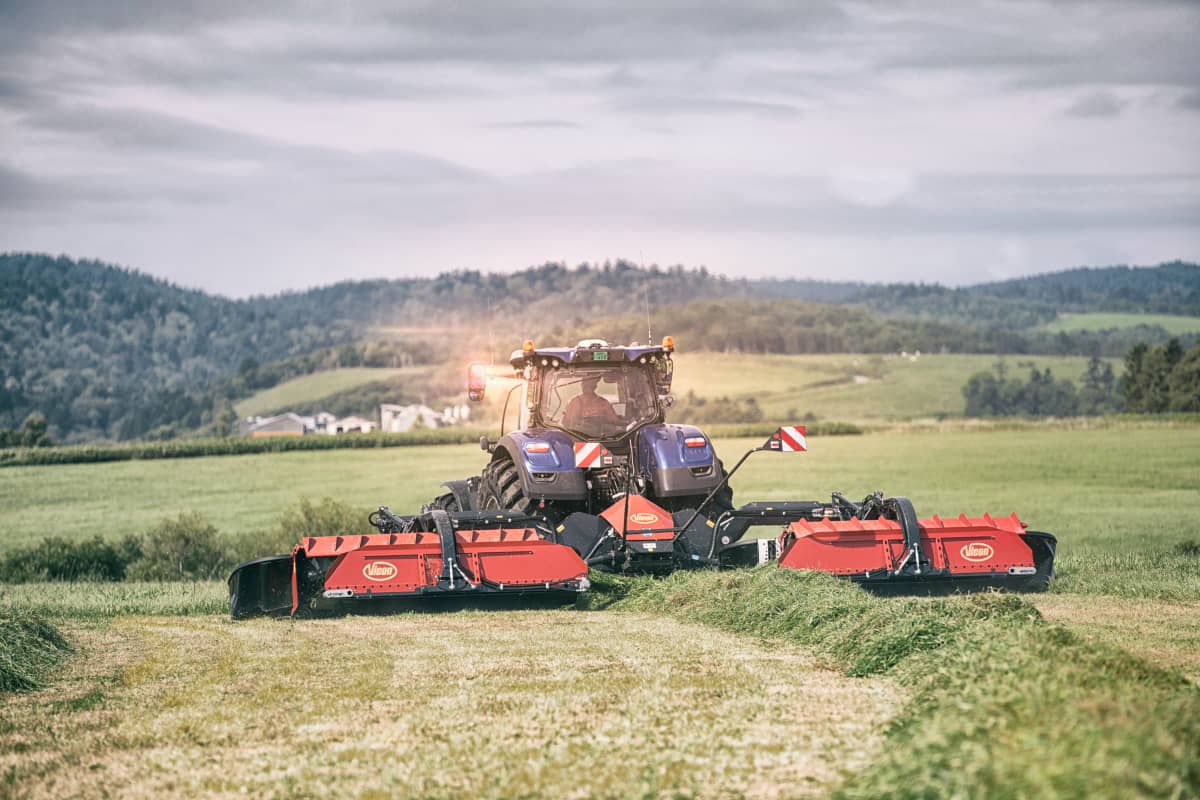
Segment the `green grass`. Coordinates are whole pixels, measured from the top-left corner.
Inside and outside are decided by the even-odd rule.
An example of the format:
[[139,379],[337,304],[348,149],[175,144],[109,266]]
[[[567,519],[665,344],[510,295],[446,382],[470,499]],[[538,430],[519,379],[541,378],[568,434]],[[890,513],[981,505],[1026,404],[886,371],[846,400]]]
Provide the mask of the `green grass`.
[[34,689],[43,685],[47,675],[63,661],[72,651],[70,646],[56,627],[38,615],[25,610],[11,607],[6,604],[0,604],[0,696],[4,693]]
[[886,744],[877,750],[869,767],[853,774],[835,794],[844,798],[1018,797],[1195,797],[1200,790],[1200,689],[1175,672],[1157,668],[1106,645],[1083,640],[1062,627],[1046,624],[1033,606],[1015,595],[982,595],[945,599],[878,599],[827,576],[765,568],[733,573],[677,574],[666,580],[608,580],[599,582],[593,604],[645,613],[658,613],[809,647],[850,675],[888,674],[916,692],[888,727]]
[[[755,398],[769,419],[799,421],[809,413],[821,419],[861,422],[962,416],[964,404],[961,388],[972,373],[989,370],[1002,359],[1013,375],[1028,373],[1028,369],[1018,364],[1033,363],[1040,369],[1049,367],[1056,376],[1076,379],[1085,372],[1087,358],[1074,357],[923,354],[914,360],[897,356],[859,355],[749,355],[682,352],[675,356],[676,365],[673,392],[683,397],[691,390],[704,397]],[[1114,368],[1120,370],[1119,360],[1113,360]]]
[[[78,464],[122,461],[240,455],[304,451],[406,447],[423,445],[477,443],[483,430],[473,427],[455,426],[441,429],[420,429],[402,433],[377,433],[342,435],[323,435],[176,439],[156,442],[132,442],[112,444],[92,444],[46,447],[0,448],[0,467]],[[844,424],[830,423],[827,428],[845,428]]]
[[1092,331],[1129,328],[1141,325],[1162,327],[1172,334],[1177,335],[1200,332],[1200,317],[1158,314],[1112,313],[1080,313],[1078,314],[1061,314],[1054,320],[1042,326],[1042,329],[1052,333],[1088,330]]
[[298,411],[305,410],[307,406],[331,395],[369,383],[401,376],[411,377],[414,381],[425,381],[432,370],[427,367],[392,368],[369,368],[361,367],[340,369],[320,372],[287,381],[262,391],[237,403],[235,409],[239,416],[255,415],[293,406]]
[[[1200,509],[1195,502],[1200,455],[1200,425],[1069,429],[1045,428],[981,432],[896,431],[849,437],[812,437],[809,453],[792,455],[765,453],[753,456],[733,480],[736,501],[824,498],[834,489],[859,497],[877,489],[911,496],[920,514],[1018,514],[1033,527],[1060,537],[1060,590],[1174,599],[1200,599],[1195,557],[1170,552],[1177,544],[1200,537]],[[486,457],[476,447],[465,445],[277,454],[4,469],[0,509],[0,551],[56,534],[73,540],[98,535],[113,539],[143,531],[163,517],[186,511],[201,511],[226,535],[249,535],[272,528],[281,513],[305,498],[333,497],[365,511],[383,503],[402,513],[414,510],[440,491],[441,481],[478,473]],[[729,464],[759,439],[717,440],[717,450]]]
[[0,584],[0,609],[12,609],[54,619],[97,619],[133,615],[170,615],[177,616],[228,614],[228,588],[223,580],[195,582],[37,582],[18,584]]

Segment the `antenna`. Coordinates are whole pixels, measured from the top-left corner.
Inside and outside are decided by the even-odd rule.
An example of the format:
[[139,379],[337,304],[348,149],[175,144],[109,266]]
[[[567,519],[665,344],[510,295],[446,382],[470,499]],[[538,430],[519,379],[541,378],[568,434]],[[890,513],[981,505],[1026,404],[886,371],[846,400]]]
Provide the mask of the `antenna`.
[[647,288],[644,292],[647,326],[647,346],[651,345],[653,341],[651,325],[651,320],[649,298],[649,292]]

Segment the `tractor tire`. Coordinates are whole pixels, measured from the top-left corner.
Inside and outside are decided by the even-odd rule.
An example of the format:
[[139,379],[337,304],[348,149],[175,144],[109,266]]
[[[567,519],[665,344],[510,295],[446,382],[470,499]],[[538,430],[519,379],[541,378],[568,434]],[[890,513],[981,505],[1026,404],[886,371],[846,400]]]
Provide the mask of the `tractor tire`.
[[438,496],[432,501],[422,506],[422,513],[427,513],[436,510],[440,510],[452,513],[464,511],[459,504],[457,499],[453,493],[445,493]]
[[525,496],[516,465],[510,459],[498,459],[488,464],[483,470],[479,486],[477,504],[480,510],[508,510],[531,515],[534,509],[534,501]]

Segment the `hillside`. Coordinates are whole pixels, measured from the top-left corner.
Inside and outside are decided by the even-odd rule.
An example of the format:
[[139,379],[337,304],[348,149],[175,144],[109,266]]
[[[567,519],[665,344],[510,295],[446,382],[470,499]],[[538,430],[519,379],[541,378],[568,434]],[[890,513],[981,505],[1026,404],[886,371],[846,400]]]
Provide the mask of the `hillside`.
[[1081,268],[960,288],[950,288],[935,284],[896,284],[865,286],[845,297],[842,302],[865,304],[887,313],[896,313],[997,324],[1010,328],[1023,328],[1047,323],[1065,312],[1116,312],[1200,316],[1200,265],[1172,261],[1155,267],[1118,266],[1099,268]]
[[1151,326],[1163,329],[1173,336],[1181,336],[1200,332],[1200,316],[1191,316],[1110,312],[1094,312],[1090,313],[1064,313],[1041,328],[1052,333],[1063,332],[1117,330],[1145,326]]
[[874,285],[803,280],[732,280],[703,270],[640,268],[626,262],[571,268],[551,263],[506,275],[463,271],[430,278],[344,282],[307,291],[235,300],[186,289],[138,272],[93,261],[17,253],[0,257],[0,428],[16,428],[31,412],[44,415],[58,441],[168,437],[196,431],[224,432],[236,416],[233,405],[282,382],[329,369],[407,367],[492,354],[500,358],[525,335],[566,339],[600,330],[615,340],[644,339],[647,300],[657,333],[673,332],[695,348],[767,353],[893,352],[897,351],[1122,355],[1136,341],[1164,342],[1169,332],[1155,325],[1100,332],[1038,329],[1062,311],[1077,313],[1152,311],[1159,314],[1200,316],[1200,266],[1176,263],[1150,268],[1083,269],[958,289],[929,285]]
[[[72,441],[178,435],[182,430],[221,430],[234,418],[233,403],[273,384],[254,380],[216,386],[224,379],[380,331],[383,337],[411,341],[402,363],[425,363],[487,339],[485,320],[492,315],[492,333],[504,341],[520,337],[531,319],[563,317],[562,308],[574,309],[572,318],[623,311],[638,292],[680,300],[749,292],[747,285],[700,271],[641,269],[625,264],[571,270],[550,264],[505,276],[465,272],[424,279],[346,282],[307,291],[235,300],[186,289],[138,272],[98,262],[34,254],[2,254],[0,262],[0,428],[15,428],[32,412],[44,414],[56,439]],[[398,366],[358,363],[352,357],[325,366]],[[387,330],[398,325],[407,331],[398,337]]]

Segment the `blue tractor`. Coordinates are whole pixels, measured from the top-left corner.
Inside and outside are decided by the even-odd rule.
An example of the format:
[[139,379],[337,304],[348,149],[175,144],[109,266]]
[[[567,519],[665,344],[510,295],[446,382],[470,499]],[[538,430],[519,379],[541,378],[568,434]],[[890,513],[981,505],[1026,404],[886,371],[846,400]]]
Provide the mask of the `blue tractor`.
[[[485,365],[471,365],[467,392],[473,401],[483,400],[490,379],[506,392],[500,438],[480,440],[490,459],[479,476],[444,484],[450,490],[429,506],[449,511],[514,511],[543,519],[593,567],[658,571],[712,562],[718,549],[714,527],[723,514],[732,510],[732,491],[709,438],[695,426],[665,422],[671,399],[673,339],[667,336],[660,345],[613,346],[600,339],[585,340],[573,347],[537,348],[531,340],[510,356],[513,373],[497,374]],[[521,417],[517,429],[506,432],[502,428],[514,401]]]

